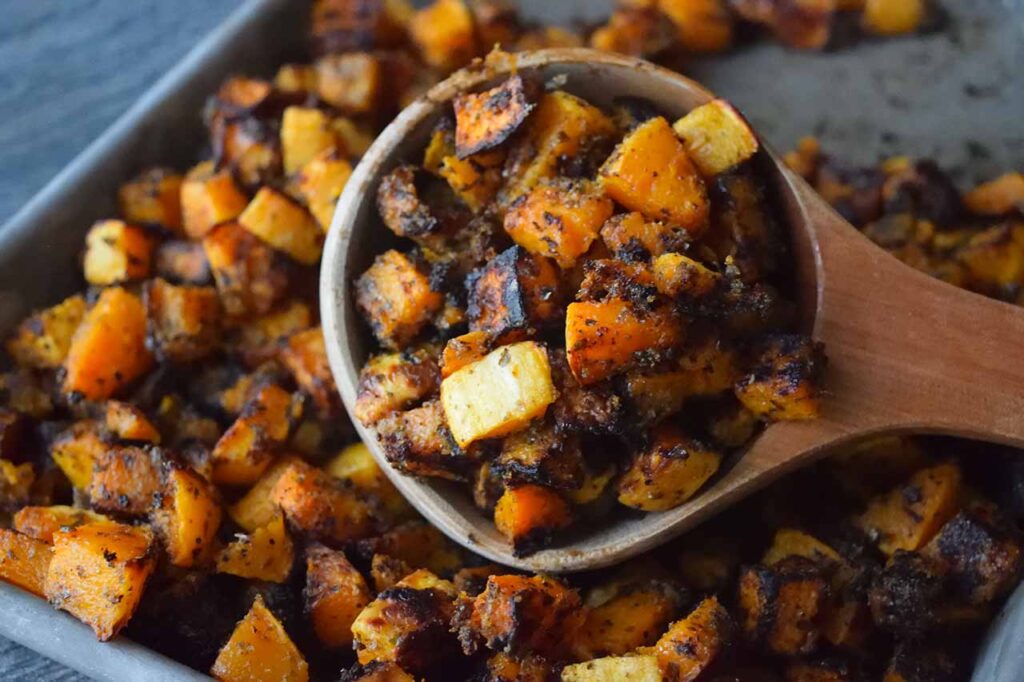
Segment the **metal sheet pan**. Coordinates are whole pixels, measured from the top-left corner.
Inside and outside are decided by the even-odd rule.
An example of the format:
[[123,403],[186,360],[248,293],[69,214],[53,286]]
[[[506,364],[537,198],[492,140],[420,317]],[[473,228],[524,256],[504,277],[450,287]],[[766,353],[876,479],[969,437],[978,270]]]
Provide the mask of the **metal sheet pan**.
[[[964,181],[990,176],[1004,169],[1024,166],[1024,76],[1024,0],[947,0],[948,21],[942,30],[928,36],[862,44],[812,57],[769,44],[749,46],[726,58],[694,60],[686,71],[740,106],[777,149],[788,149],[802,134],[817,133],[835,155],[865,164],[895,152],[930,156],[955,169]],[[301,56],[305,38],[305,3],[294,0],[249,0],[0,230],[0,332],[8,329],[33,307],[52,302],[79,286],[77,255],[90,222],[113,213],[116,188],[123,178],[149,164],[188,166],[203,145],[205,133],[198,114],[208,94],[230,73],[271,74],[278,63]],[[0,634],[99,680],[204,680],[204,676],[123,638],[106,644],[96,642],[89,628],[13,587],[0,583]],[[1020,588],[994,624],[973,678],[977,682],[1013,682],[1024,679],[1024,649],[1015,644],[1024,639],[1024,588]],[[525,15],[548,21],[599,18],[607,13],[611,0],[520,0]]]

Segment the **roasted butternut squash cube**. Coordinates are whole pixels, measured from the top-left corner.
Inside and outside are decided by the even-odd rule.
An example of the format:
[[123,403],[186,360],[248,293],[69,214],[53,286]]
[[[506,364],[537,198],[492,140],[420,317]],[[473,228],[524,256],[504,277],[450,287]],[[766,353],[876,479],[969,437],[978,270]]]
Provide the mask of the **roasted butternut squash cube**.
[[248,534],[237,534],[236,539],[221,549],[216,558],[216,569],[218,573],[224,573],[246,578],[277,583],[284,583],[290,574],[294,563],[294,546],[281,514],[277,512],[270,522]]
[[289,175],[298,171],[322,153],[335,148],[338,143],[336,134],[331,125],[330,117],[322,110],[308,107],[290,106],[283,113],[280,133],[285,173]]
[[880,550],[891,557],[897,550],[914,551],[924,547],[956,513],[961,489],[961,473],[958,466],[952,463],[945,463],[923,469],[914,474],[907,483],[877,497],[870,501],[866,510],[858,519],[858,525],[876,541]]
[[314,404],[321,415],[327,417],[337,414],[340,408],[337,390],[328,362],[322,328],[318,326],[290,335],[282,348],[280,356],[282,362],[291,373],[297,385],[313,399]]
[[211,454],[214,482],[223,485],[250,485],[256,482],[269,465],[275,454],[276,448],[286,440],[293,425],[301,415],[301,402],[280,387],[272,384],[263,387],[247,403],[241,414],[217,442]]
[[560,306],[560,281],[558,269],[546,258],[529,253],[519,246],[513,246],[497,256],[484,266],[469,275],[466,282],[468,297],[467,315],[472,332],[482,332],[499,344],[533,335],[538,329],[557,317]]
[[679,592],[666,584],[656,581],[647,581],[634,585],[630,585],[602,603],[593,605],[587,610],[584,622],[577,635],[579,657],[585,659],[598,658],[602,656],[623,656],[643,647],[653,646],[680,608]]
[[656,656],[647,655],[627,655],[596,658],[588,661],[567,666],[562,670],[561,677],[562,682],[662,682],[663,678]]
[[820,619],[828,592],[828,585],[821,568],[803,557],[791,556],[770,567],[754,566],[745,568],[740,575],[738,603],[743,631],[749,639],[776,654],[791,656],[810,652],[814,649],[820,636]]
[[159,451],[133,446],[109,446],[99,451],[96,458],[88,490],[91,505],[98,510],[133,515],[147,514],[153,506],[155,497],[160,491],[160,469],[163,457]]
[[461,159],[454,155],[445,156],[441,161],[437,172],[448,184],[457,197],[463,201],[472,211],[480,212],[489,205],[496,196],[503,182],[502,170],[506,157],[504,150],[498,149]]
[[641,124],[624,138],[605,162],[600,171],[600,181],[607,195],[629,210],[641,212],[649,220],[660,221],[686,229],[696,239],[706,230],[710,208],[706,187],[684,145],[663,117],[655,117]]
[[373,494],[380,500],[389,519],[399,520],[413,515],[412,508],[379,466],[364,443],[354,443],[344,449],[324,466],[324,470],[334,477],[348,482],[357,489]]
[[888,36],[912,33],[918,30],[926,15],[926,5],[924,0],[866,0],[862,16],[862,26],[871,33]]
[[964,608],[963,602],[954,596],[947,581],[946,566],[941,562],[922,552],[898,550],[889,558],[882,570],[874,576],[867,590],[867,599],[874,624],[882,630],[895,635],[902,639],[920,639],[933,634],[942,625],[949,626],[955,622],[957,609],[970,620],[971,610]]
[[101,438],[99,426],[95,421],[83,420],[74,423],[58,435],[51,446],[51,457],[75,488],[85,490],[90,486],[94,465],[107,445]]
[[364,114],[374,111],[382,94],[384,83],[384,73],[380,62],[375,55],[365,52],[349,52],[344,54],[328,55],[318,60],[315,65],[317,76],[318,93],[321,99],[348,114]]
[[160,435],[156,428],[141,409],[129,403],[111,400],[107,402],[105,413],[105,425],[107,430],[121,440],[134,441],[142,441],[158,445],[160,441]]
[[764,341],[763,348],[749,373],[739,379],[735,386],[735,395],[745,407],[760,417],[772,420],[803,420],[817,417],[821,408],[818,394],[820,377],[824,370],[825,362],[823,347],[807,337],[787,334],[780,334],[769,337]]
[[650,446],[638,452],[618,482],[618,500],[622,505],[647,511],[662,511],[676,507],[692,497],[716,472],[721,462],[721,454],[687,437],[676,427],[670,424],[661,424],[652,435],[652,442]]
[[506,488],[498,500],[494,510],[494,520],[496,528],[512,544],[516,555],[525,556],[548,544],[557,533],[570,525],[572,518],[570,505],[560,493],[548,487],[531,484]]
[[654,259],[652,266],[655,284],[660,293],[671,298],[695,302],[708,299],[721,291],[724,285],[724,279],[721,274],[707,267],[698,261],[680,253],[666,253]]
[[1007,593],[1016,582],[1024,565],[1020,537],[1010,525],[995,519],[985,519],[982,514],[970,511],[961,511],[944,525],[923,550],[946,565],[956,595],[974,605],[991,603]]
[[[235,340],[246,365],[253,367],[258,367],[274,359],[281,359],[281,344],[291,336],[311,328],[314,317],[309,305],[301,300],[291,300],[269,313],[250,320],[238,328],[238,334]],[[236,414],[238,409],[227,410]]]
[[576,490],[582,484],[584,473],[584,462],[578,438],[573,435],[558,431],[554,425],[544,421],[536,422],[524,430],[508,436],[502,444],[501,452],[491,465],[508,485],[538,484],[562,490]]
[[685,336],[682,324],[672,312],[665,308],[647,309],[622,299],[610,299],[602,301],[574,302],[567,307],[565,341],[568,362],[574,376],[582,385],[589,385],[641,365],[656,361],[669,355],[672,350],[683,342]]
[[669,50],[673,45],[677,37],[671,23],[652,6],[644,7],[626,6],[614,10],[606,23],[598,28],[590,35],[589,46],[598,50],[652,58]]
[[381,592],[357,617],[352,627],[358,661],[365,666],[373,662],[394,664],[419,676],[437,665],[457,656],[457,643],[448,626],[455,611],[456,590],[449,581],[443,580],[426,570],[420,570],[406,577],[393,588]]
[[83,272],[87,283],[96,286],[105,286],[143,279],[150,275],[155,241],[145,228],[129,224],[119,220],[105,220],[97,223],[91,228],[86,237],[86,247],[83,259]]
[[712,197],[717,210],[713,211],[711,228],[703,240],[718,257],[719,262],[725,262],[730,256],[743,281],[752,284],[778,269],[784,243],[776,223],[772,218],[765,197],[765,189],[762,182],[751,172],[742,168],[717,176],[712,187]]
[[35,474],[33,464],[29,462],[17,464],[5,459],[0,459],[0,509],[12,511],[23,506],[29,502],[32,486],[35,481]]
[[53,537],[53,554],[47,571],[44,589],[45,596],[56,608],[66,611],[91,627],[99,640],[108,641],[127,624],[141,601],[147,581],[154,568],[153,538],[150,529],[116,523],[101,522],[82,525],[75,528],[56,532]]
[[556,177],[561,174],[561,164],[577,157],[596,141],[610,138],[616,134],[616,127],[612,120],[598,108],[571,94],[560,90],[542,95],[536,108],[527,121],[522,137],[510,151],[506,169],[507,184],[503,194],[506,204],[530,190],[543,179]]
[[515,242],[531,253],[552,258],[564,269],[571,269],[579,257],[586,253],[599,234],[602,226],[613,214],[614,205],[590,184],[582,181],[539,183],[531,190],[511,203],[504,219],[504,229]]
[[498,348],[479,361],[463,368],[441,381],[440,398],[448,428],[459,447],[464,448],[478,440],[503,436],[521,430],[531,421],[542,416],[556,397],[546,350],[536,342],[522,342]]
[[426,353],[419,352],[407,354],[395,353],[383,354],[372,357],[361,370],[357,388],[355,415],[364,425],[372,425],[391,412],[404,409],[434,393],[439,385],[439,372],[436,362]]
[[203,359],[216,349],[219,340],[221,305],[217,290],[213,287],[203,286],[173,285],[162,279],[158,278],[148,282],[143,295],[149,318],[148,337],[152,348],[159,358],[182,363]]
[[45,541],[9,529],[0,528],[0,579],[40,597],[45,597],[45,582],[51,558],[51,548]]
[[189,171],[181,188],[182,218],[185,234],[192,239],[201,239],[217,225],[233,220],[245,209],[248,201],[235,182],[229,170],[217,170],[211,160],[199,164]]
[[228,508],[228,513],[232,520],[247,532],[252,533],[258,529],[271,523],[276,517],[280,515],[280,511],[270,499],[270,494],[280,477],[291,464],[299,459],[295,456],[287,455],[275,461],[246,493]]
[[164,468],[159,507],[154,510],[152,518],[153,524],[163,541],[171,564],[179,567],[188,568],[203,562],[209,553],[222,518],[222,509],[215,490],[205,479],[188,467],[171,465]]
[[317,53],[326,54],[365,49],[398,47],[406,42],[406,25],[413,11],[407,0],[361,0],[357,2],[350,0],[318,0],[313,3],[311,29],[313,43]]
[[153,356],[146,347],[146,310],[140,298],[121,287],[104,289],[75,332],[64,364],[65,374],[62,390],[66,393],[76,393],[89,400],[102,400],[112,396],[148,371],[153,363]]
[[308,666],[302,654],[291,640],[281,623],[266,606],[261,595],[257,595],[251,609],[235,628],[230,638],[220,651],[209,673],[215,678],[227,682],[307,682],[309,678]]
[[323,246],[323,233],[313,216],[302,207],[295,203],[284,194],[268,187],[262,187],[238,218],[238,224],[274,248],[285,253],[296,261],[304,265],[314,265],[319,262]]
[[388,460],[396,469],[411,475],[436,477],[458,480],[466,479],[474,462],[469,456],[453,446],[442,408],[439,400],[431,400],[416,408],[389,416],[377,423],[378,434]]
[[371,561],[371,576],[375,590],[379,592],[395,587],[400,581],[413,572],[412,567],[402,560],[382,554],[374,554]]
[[349,562],[343,552],[329,549],[321,545],[312,545],[306,549],[306,583],[304,594],[306,609],[318,640],[326,647],[351,649],[353,641],[352,625],[359,614],[372,600],[370,591],[363,577]]
[[688,231],[660,222],[648,222],[640,212],[629,212],[614,216],[602,226],[600,234],[606,246],[621,259],[631,261],[660,256],[667,253],[684,250],[691,240]]
[[1009,214],[1016,210],[1024,212],[1024,173],[1018,172],[1009,172],[997,178],[981,184],[965,194],[962,199],[967,208],[974,214],[986,216],[1000,216]]
[[277,301],[281,300],[286,292],[288,281],[288,274],[276,251],[265,244],[261,240],[237,223],[232,222],[217,227],[203,238],[203,245],[225,312],[230,316],[260,315],[269,312]]
[[369,322],[378,340],[387,347],[400,349],[409,344],[443,305],[443,294],[432,290],[428,276],[407,256],[395,250],[389,250],[376,258],[373,265],[359,277],[356,283],[356,303]]
[[566,647],[574,640],[583,621],[584,615],[579,595],[572,589],[556,579],[543,576],[494,575],[488,579],[486,589],[473,600],[471,611],[458,622],[460,638],[467,653],[472,653],[481,641],[488,649],[515,654],[533,653],[557,659],[566,657]]
[[181,190],[184,177],[164,168],[152,168],[144,171],[120,187],[118,195],[121,213],[128,222],[134,223],[158,225],[178,234],[182,231]]
[[451,339],[446,344],[441,356],[440,369],[442,378],[446,378],[460,369],[468,365],[483,359],[492,348],[493,344],[489,334],[483,331],[472,331]]
[[525,82],[520,75],[513,75],[497,86],[481,93],[460,93],[453,101],[456,122],[455,135],[455,150],[459,159],[465,159],[475,154],[495,148],[505,142],[524,122],[535,107]]
[[716,597],[708,597],[699,603],[688,616],[672,624],[652,648],[665,680],[683,682],[696,679],[721,655],[731,641],[732,621]]
[[54,306],[35,313],[22,322],[6,344],[6,350],[19,365],[41,369],[50,369],[59,367],[64,361],[71,346],[73,336],[86,314],[87,306],[84,298],[80,295],[73,295]]
[[719,0],[658,0],[657,8],[672,21],[677,30],[679,40],[686,51],[693,53],[715,53],[724,51],[732,46],[734,34],[734,20],[726,2]]
[[176,284],[206,285],[213,282],[212,275],[202,244],[184,240],[171,240],[163,242],[158,246],[154,255],[154,275]]
[[296,190],[318,222],[322,231],[326,233],[332,222],[337,202],[352,172],[352,165],[335,150],[328,150],[308,161],[301,169],[295,183]]
[[266,120],[261,120],[254,107],[237,108],[233,105],[221,103],[222,109],[215,108],[208,118],[211,135],[211,144],[218,152],[218,165],[231,171],[233,176],[246,188],[252,188],[264,183],[275,181],[281,174],[281,152],[275,129]]
[[435,0],[432,4],[416,12],[410,21],[409,28],[410,35],[422,58],[428,65],[443,72],[452,71],[468,63],[479,51],[473,17],[468,6],[464,0]]
[[756,135],[745,119],[731,104],[721,99],[716,99],[692,110],[673,125],[673,129],[683,141],[689,157],[705,177],[715,176],[752,158],[760,146]]
[[359,496],[348,486],[321,470],[296,460],[286,468],[271,490],[270,500],[280,507],[291,527],[311,538],[328,542],[340,543],[370,535],[376,528],[376,510],[373,501]]
[[[789,47],[808,50],[819,50],[825,48],[831,40],[837,5],[836,0],[780,0],[769,7],[767,21],[761,21],[770,27],[778,40]],[[758,2],[741,3],[757,7]],[[760,3],[760,7],[765,7],[765,3]]]
[[29,506],[23,507],[13,516],[13,527],[15,531],[48,544],[52,543],[54,533],[64,528],[71,528],[88,523],[110,521],[108,517],[89,510],[68,506],[58,505],[45,507],[37,506]]

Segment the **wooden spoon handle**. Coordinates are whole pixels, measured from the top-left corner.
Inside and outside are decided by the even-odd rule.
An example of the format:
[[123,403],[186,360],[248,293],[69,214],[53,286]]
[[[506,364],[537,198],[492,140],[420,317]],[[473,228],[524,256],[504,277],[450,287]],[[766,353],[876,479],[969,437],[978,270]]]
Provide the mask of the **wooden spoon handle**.
[[807,217],[816,227],[797,248],[799,258],[812,257],[818,261],[817,301],[813,335],[824,342],[830,359],[824,417],[845,432],[915,431],[953,435],[1024,446],[1024,309],[959,289],[905,265],[870,242],[830,208],[804,181],[783,171]]

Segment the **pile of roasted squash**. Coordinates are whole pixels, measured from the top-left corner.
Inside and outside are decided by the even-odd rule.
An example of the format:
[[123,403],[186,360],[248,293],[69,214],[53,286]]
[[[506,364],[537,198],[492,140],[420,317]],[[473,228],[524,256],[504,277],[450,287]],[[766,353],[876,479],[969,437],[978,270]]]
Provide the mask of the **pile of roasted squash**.
[[[87,624],[101,640],[122,634],[223,680],[640,680],[941,682],[967,678],[977,640],[1021,574],[1024,467],[1018,453],[950,440],[894,438],[861,444],[786,480],[676,542],[616,569],[561,578],[513,574],[466,553],[416,517],[353,434],[339,404],[317,323],[316,266],[335,200],[375,131],[424,86],[498,42],[520,48],[596,40],[599,34],[525,25],[496,3],[441,0],[416,13],[399,0],[322,0],[314,3],[314,64],[283,66],[272,81],[237,77],[224,84],[205,111],[214,155],[186,172],[146,169],[121,187],[119,217],[90,227],[83,251],[84,291],[32,314],[4,340],[9,360],[0,374],[0,579],[43,598]],[[787,159],[836,207],[896,257],[957,285],[1019,303],[1024,282],[1024,176],[1012,173],[961,195],[934,164],[894,158],[876,169],[847,167],[807,141]],[[564,280],[563,263],[581,242],[556,241],[546,262],[518,240],[470,279],[486,294],[462,317],[430,281],[410,293],[436,303],[428,324],[461,342],[441,347],[441,366],[425,347],[377,361],[383,389],[406,398],[457,375],[491,352],[483,337],[457,331],[468,317],[505,335],[507,350],[478,371],[542,364],[530,327],[556,313],[543,283]],[[651,275],[679,287],[659,296],[695,293],[724,273],[698,270],[676,257],[649,220],[625,212],[589,244],[606,246],[608,266],[579,274],[587,305],[623,289],[640,253],[663,265]],[[459,210],[477,213],[503,185],[497,153],[442,126],[424,163],[432,185],[460,195]],[[547,364],[561,397],[549,406],[553,418],[582,430],[610,423],[622,403],[589,391],[603,379],[579,383],[568,352],[551,352]],[[625,2],[622,9],[666,17],[732,17],[723,2]],[[729,221],[763,235],[763,214],[749,211],[757,178],[739,174]],[[529,214],[550,205],[546,193],[575,190],[525,181],[544,190],[516,207],[519,239],[546,249]],[[505,438],[525,454],[558,446],[555,432],[531,429]],[[617,130],[656,133],[662,125],[626,106],[610,117]],[[652,455],[671,455],[685,424],[653,430]],[[658,421],[677,397],[654,383],[646,419]],[[764,264],[764,244],[731,253],[737,273]],[[390,339],[412,340],[407,310],[377,329]],[[761,2],[776,18],[813,10],[814,2]],[[750,420],[721,418],[708,437],[749,433]],[[549,497],[521,485],[523,509],[547,515]],[[589,377],[616,370],[614,357],[583,354]],[[398,277],[421,266],[399,253],[380,266]],[[435,233],[426,214],[400,224],[419,240]],[[863,15],[907,9],[919,3],[866,1]],[[696,353],[677,369],[691,380],[706,361]],[[415,408],[423,424],[445,413],[437,404]],[[505,310],[502,284],[513,284],[519,310]],[[577,495],[595,494],[609,485],[594,474]],[[553,205],[562,220],[595,203]],[[468,257],[477,258],[478,234],[461,234]],[[483,480],[482,497],[501,491],[501,477]],[[408,458],[430,473],[450,461]],[[517,125],[534,126],[540,104]],[[549,483],[567,474],[552,467]]]

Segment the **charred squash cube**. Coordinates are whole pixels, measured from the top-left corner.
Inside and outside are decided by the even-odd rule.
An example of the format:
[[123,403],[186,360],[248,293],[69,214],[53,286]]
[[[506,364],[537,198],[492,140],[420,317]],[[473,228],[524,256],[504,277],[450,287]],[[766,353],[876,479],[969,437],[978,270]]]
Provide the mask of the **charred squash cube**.
[[209,263],[201,243],[182,240],[172,240],[161,243],[157,248],[154,255],[154,275],[176,284],[207,285],[213,281]]
[[722,655],[732,638],[732,620],[716,597],[709,597],[700,602],[689,615],[671,625],[654,646],[653,651],[666,681],[681,681],[694,680],[718,658]]
[[422,520],[410,520],[395,527],[376,537],[363,540],[360,544],[369,548],[375,553],[383,554],[401,561],[416,569],[424,568],[436,575],[450,575],[463,565],[464,559],[462,550],[437,529]]
[[325,56],[316,62],[318,93],[321,99],[340,110],[349,114],[366,114],[374,110],[382,94],[383,78],[381,63],[375,55],[364,52],[347,52],[349,53]]
[[488,333],[481,331],[472,331],[451,339],[446,344],[442,352],[440,364],[440,370],[442,378],[446,378],[460,369],[484,358],[493,347],[493,341]]
[[571,506],[558,491],[545,486],[529,484],[505,488],[494,508],[494,522],[497,529],[513,546],[515,553],[519,556],[525,556],[548,544],[561,531],[570,525],[572,519]]
[[584,659],[598,658],[602,656],[623,656],[639,648],[654,645],[677,613],[681,604],[681,594],[672,585],[656,580],[650,580],[628,585],[614,591],[613,595],[603,603],[590,605],[577,636],[578,656]]
[[389,462],[400,471],[412,475],[445,478],[453,480],[465,480],[474,461],[455,446],[446,424],[442,407],[438,400],[431,400],[416,408],[387,417],[377,424],[377,430]]
[[294,260],[304,265],[311,266],[318,263],[322,252],[324,236],[318,224],[311,214],[284,194],[268,187],[262,187],[238,218],[238,223],[244,228],[272,247],[286,254]]
[[436,362],[426,353],[419,352],[407,354],[395,353],[383,354],[372,357],[361,370],[357,388],[355,415],[365,425],[373,425],[389,413],[407,408],[435,392],[439,385],[439,372]]
[[980,605],[990,603],[1007,593],[1019,578],[1022,567],[1021,538],[1013,526],[995,519],[984,519],[981,514],[968,511],[962,511],[946,523],[923,551],[947,566],[954,592],[969,604]]
[[153,514],[153,524],[162,538],[172,565],[188,568],[202,562],[208,557],[222,518],[222,509],[214,488],[201,476],[186,466],[168,464],[162,470],[162,488],[159,503]]
[[715,53],[724,51],[732,46],[734,35],[734,18],[726,2],[722,0],[658,0],[657,8],[670,19],[677,29],[679,41],[687,52],[696,53]]
[[536,422],[526,429],[511,435],[504,440],[499,456],[492,462],[492,466],[508,485],[538,484],[562,490],[574,490],[580,488],[584,473],[583,458],[578,438],[557,431],[552,424],[545,422]]
[[779,334],[765,339],[761,351],[749,373],[737,381],[735,388],[736,395],[746,408],[762,418],[773,420],[798,420],[815,418],[819,413],[818,384],[825,365],[823,346],[804,336]]
[[282,682],[305,682],[309,679],[308,666],[302,654],[293,643],[279,620],[266,606],[261,595],[257,595],[251,609],[235,628],[230,638],[220,651],[210,671],[211,675],[220,680],[231,682],[254,679],[269,680],[278,680]]
[[6,350],[19,365],[41,369],[50,369],[59,367],[64,361],[70,348],[76,330],[86,315],[87,307],[85,300],[81,295],[73,295],[54,306],[35,313],[22,322],[6,344]]
[[706,231],[710,205],[705,185],[681,141],[664,118],[656,117],[645,122],[629,133],[605,162],[600,171],[600,179],[605,192],[618,203],[630,210],[641,212],[648,220],[661,221],[686,229],[694,238]]
[[505,149],[496,149],[461,158],[456,155],[455,136],[450,119],[442,119],[441,123],[435,128],[424,154],[424,168],[446,180],[451,189],[459,199],[474,212],[480,212],[494,199],[503,181],[502,169],[506,159]]
[[464,0],[435,0],[431,5],[416,12],[409,25],[410,35],[422,58],[428,65],[442,72],[449,72],[467,64],[479,51],[473,17],[468,6]]
[[618,498],[620,503],[626,506],[647,511],[664,511],[678,506],[693,496],[717,471],[721,461],[721,454],[687,437],[676,427],[670,424],[663,424],[653,432],[651,446],[638,452],[618,482]]
[[952,604],[945,568],[940,562],[922,553],[897,550],[880,573],[873,580],[868,591],[868,599],[873,620],[878,627],[903,639],[918,639],[933,632],[943,619],[945,608]]
[[376,48],[387,48],[399,46],[405,39],[405,27],[411,11],[404,0],[396,2],[392,0],[318,0],[313,3],[311,32],[317,53],[328,54]]
[[505,142],[521,125],[535,107],[525,82],[521,76],[515,75],[494,88],[478,94],[466,93],[457,95],[453,101],[456,120],[455,148],[458,159],[465,159],[472,155],[495,148]]
[[45,584],[45,595],[56,608],[67,611],[91,627],[99,640],[105,641],[117,634],[129,621],[143,596],[145,585],[154,567],[153,538],[148,528],[101,522],[86,524],[70,530],[61,530],[54,534],[53,555],[48,568]]
[[376,516],[375,501],[364,493],[362,498],[349,486],[323,471],[301,461],[295,461],[284,470],[271,491],[270,499],[281,508],[290,525],[299,532],[311,538],[327,542],[340,543],[370,535],[376,526]]
[[97,286],[104,286],[143,279],[150,276],[155,239],[144,228],[126,223],[119,220],[105,220],[97,223],[92,227],[86,237],[86,248],[83,260],[84,277],[88,283]]
[[328,362],[323,334],[320,326],[297,332],[289,336],[281,351],[281,361],[291,373],[297,385],[311,397],[319,413],[326,418],[336,414],[339,409],[337,389]]
[[153,508],[155,497],[161,490],[160,473],[162,458],[160,451],[131,446],[109,446],[98,453],[88,490],[91,504],[98,510],[131,515],[147,514]]
[[549,354],[555,386],[558,393],[558,397],[552,407],[552,417],[557,429],[569,433],[588,433],[598,435],[619,434],[625,427],[626,405],[612,384],[607,382],[583,386],[571,372],[564,351],[560,350],[552,350]]
[[294,424],[301,414],[301,402],[276,385],[270,384],[259,389],[251,399],[247,401],[241,414],[216,443],[211,454],[214,482],[223,485],[251,485],[257,481],[270,464],[278,448],[287,438]]
[[50,545],[40,539],[4,528],[3,527],[0,531],[0,579],[40,597],[45,597],[45,582],[52,556]]
[[214,351],[218,342],[221,308],[217,290],[208,286],[177,286],[157,277],[146,285],[144,298],[149,316],[148,335],[149,344],[158,358],[181,363],[186,363],[202,359]]
[[94,466],[108,445],[102,440],[99,424],[90,420],[83,420],[74,423],[58,434],[51,445],[50,456],[75,488],[85,491],[89,486],[92,478]]
[[118,194],[121,213],[128,222],[135,223],[159,225],[172,232],[180,233],[182,229],[181,190],[183,180],[182,176],[164,168],[153,168],[144,171],[130,181],[121,186]]
[[269,312],[275,303],[284,297],[288,284],[288,273],[280,255],[253,234],[237,223],[232,222],[217,227],[203,238],[203,246],[214,277],[224,310],[231,316],[257,315]]
[[603,225],[600,234],[605,244],[618,258],[628,261],[644,260],[671,252],[684,250],[691,240],[688,232],[680,228],[660,222],[649,222],[640,212],[629,212],[613,216]]
[[744,118],[733,106],[724,100],[717,99],[694,109],[674,124],[673,129],[682,138],[690,158],[705,177],[715,176],[750,159],[758,150],[760,146],[756,135]]
[[652,6],[626,6],[613,11],[606,23],[591,34],[589,44],[591,48],[603,51],[653,58],[667,52],[673,46],[676,37],[673,25],[659,12]]
[[609,682],[613,681],[636,682],[660,682],[664,679],[656,656],[631,654],[622,656],[613,656],[592,659],[585,662],[566,666],[562,671],[561,678],[562,682]]
[[294,562],[294,545],[286,527],[284,518],[276,509],[270,521],[246,534],[237,534],[234,540],[222,548],[216,558],[216,572],[233,575],[244,578],[275,583],[285,583],[291,573]]
[[200,239],[217,225],[232,220],[242,213],[248,201],[236,184],[230,172],[225,170],[216,171],[213,162],[203,162],[191,170],[186,177],[181,189],[182,217],[185,234],[192,239]]
[[738,599],[742,628],[748,639],[777,654],[790,656],[814,651],[820,636],[820,618],[828,593],[828,584],[820,566],[805,558],[793,556],[783,560],[771,567],[763,566],[746,567],[741,573]]
[[457,245],[451,242],[468,227],[466,223],[470,220],[470,213],[461,205],[449,186],[442,180],[413,166],[403,165],[393,170],[381,180],[376,197],[378,211],[385,225],[397,235],[411,239],[424,249],[427,255],[435,259],[456,254],[449,253]]
[[652,269],[656,287],[661,294],[692,305],[713,298],[721,292],[725,283],[722,275],[696,260],[680,253],[664,253],[653,260]]
[[560,290],[559,273],[555,266],[545,258],[528,253],[518,246],[514,246],[498,255],[482,268],[470,274],[467,279],[468,301],[467,313],[472,331],[485,333],[498,343],[522,338],[554,319],[559,312]]
[[433,290],[428,276],[406,255],[394,250],[389,250],[376,258],[372,266],[360,276],[356,283],[356,303],[370,323],[376,337],[384,346],[398,349],[403,348],[411,342],[442,306],[444,300],[442,294]]
[[362,576],[349,562],[343,552],[332,550],[320,545],[312,545],[306,551],[306,584],[304,592],[306,607],[315,633],[320,643],[329,648],[351,648],[353,640],[352,625],[359,614],[371,601],[371,593]]

